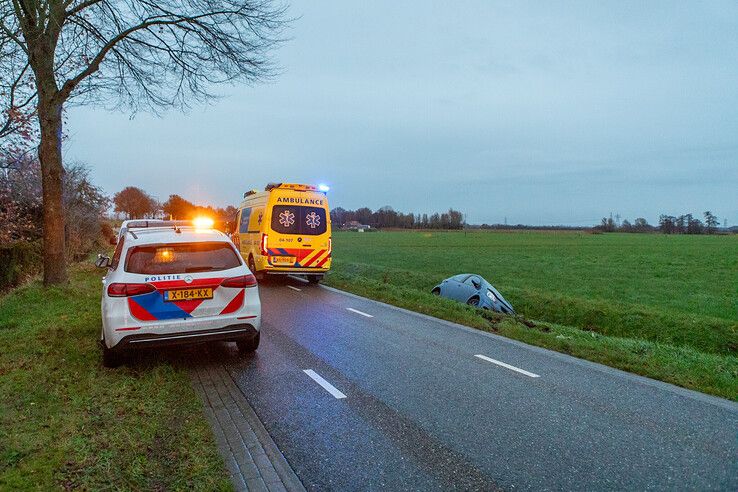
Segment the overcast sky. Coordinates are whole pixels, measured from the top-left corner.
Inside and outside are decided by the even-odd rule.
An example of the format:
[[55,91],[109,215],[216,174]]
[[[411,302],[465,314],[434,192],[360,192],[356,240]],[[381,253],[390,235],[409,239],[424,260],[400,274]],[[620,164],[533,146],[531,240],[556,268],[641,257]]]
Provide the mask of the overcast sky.
[[614,2],[371,1],[293,1],[289,13],[296,18],[288,41],[274,55],[283,72],[272,84],[217,88],[222,98],[207,106],[196,106],[186,113],[170,112],[161,117],[107,112],[93,107],[74,108],[68,113],[66,159],[89,163],[95,182],[111,194],[128,185],[140,186],[162,201],[175,192],[193,201],[218,205],[238,204],[244,191],[274,181],[329,183],[331,205],[347,208],[391,206],[401,211],[434,212],[452,207],[463,211],[470,223],[495,222],[588,225],[613,212],[631,220],[641,215],[654,222],[659,213],[700,213],[709,209],[732,225],[738,224],[738,2]]

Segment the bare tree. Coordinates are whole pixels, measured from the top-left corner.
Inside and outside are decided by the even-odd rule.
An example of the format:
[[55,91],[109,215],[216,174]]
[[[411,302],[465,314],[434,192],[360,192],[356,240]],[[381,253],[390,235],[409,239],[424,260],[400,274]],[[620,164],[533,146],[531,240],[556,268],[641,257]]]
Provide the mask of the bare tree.
[[44,215],[44,284],[64,283],[67,279],[64,250],[64,216],[62,204],[62,112],[68,103],[102,103],[108,107],[156,111],[170,106],[185,107],[189,101],[211,98],[213,85],[237,80],[256,82],[275,75],[267,53],[280,41],[286,23],[284,6],[264,0],[0,0],[0,93],[4,120],[0,122],[0,138],[6,139],[20,132],[28,132],[28,122],[34,118],[38,123],[38,152],[42,168]]

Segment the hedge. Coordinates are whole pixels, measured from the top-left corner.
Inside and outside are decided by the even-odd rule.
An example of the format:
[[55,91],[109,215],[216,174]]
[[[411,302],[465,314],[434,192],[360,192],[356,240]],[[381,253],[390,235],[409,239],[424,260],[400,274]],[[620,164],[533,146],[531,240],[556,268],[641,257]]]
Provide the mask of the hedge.
[[0,291],[18,285],[26,275],[33,274],[40,270],[41,264],[41,246],[40,242],[16,242],[7,244],[0,244]]

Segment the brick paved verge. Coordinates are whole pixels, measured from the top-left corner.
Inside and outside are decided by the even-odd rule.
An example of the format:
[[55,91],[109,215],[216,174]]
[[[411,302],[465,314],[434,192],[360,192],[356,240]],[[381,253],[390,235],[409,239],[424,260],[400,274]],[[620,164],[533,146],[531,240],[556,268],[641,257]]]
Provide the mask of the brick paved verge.
[[273,441],[231,376],[221,365],[211,365],[192,369],[191,374],[193,385],[203,401],[206,415],[213,429],[219,450],[224,459],[236,490],[283,492],[304,492],[305,488]]

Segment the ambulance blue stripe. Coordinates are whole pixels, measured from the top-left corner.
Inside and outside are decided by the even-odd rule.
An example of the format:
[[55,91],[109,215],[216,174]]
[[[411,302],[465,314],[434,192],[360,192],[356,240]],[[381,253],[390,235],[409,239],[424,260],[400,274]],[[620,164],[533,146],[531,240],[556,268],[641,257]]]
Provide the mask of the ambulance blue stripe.
[[278,248],[279,252],[283,255],[289,255],[289,254],[286,250],[282,248]]
[[153,316],[160,320],[173,319],[180,319],[193,317],[191,315],[180,308],[175,303],[169,302],[164,302],[162,293],[157,292],[156,292],[133,297],[133,300],[136,302]]

